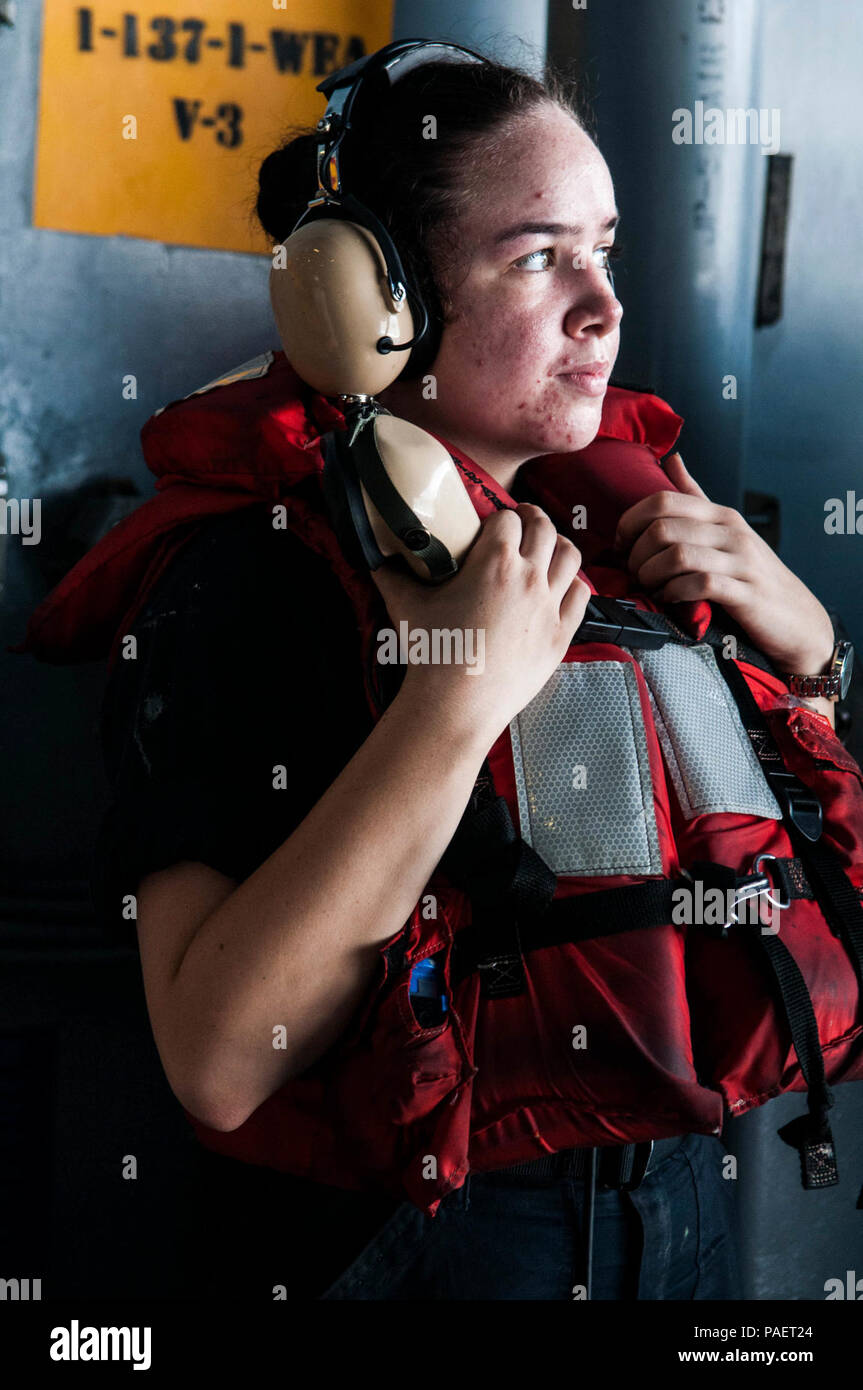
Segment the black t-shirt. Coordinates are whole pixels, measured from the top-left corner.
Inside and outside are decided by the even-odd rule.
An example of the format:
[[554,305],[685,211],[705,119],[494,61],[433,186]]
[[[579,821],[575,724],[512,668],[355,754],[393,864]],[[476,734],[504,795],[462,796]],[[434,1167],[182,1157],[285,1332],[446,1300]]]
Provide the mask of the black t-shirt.
[[[360,638],[353,608],[327,563],[289,531],[275,529],[269,504],[255,504],[202,524],[169,565],[130,628],[138,646],[134,659],[118,657],[105,691],[100,735],[113,797],[100,829],[93,865],[93,895],[106,932],[114,939],[136,941],[134,921],[123,916],[123,898],[135,894],[143,875],[185,859],[199,861],[241,882],[257,869],[289,836],[342,770],[374,726],[362,683]],[[201,1227],[214,1243],[200,1264],[217,1287],[220,1267],[236,1293],[236,1270],[245,1270],[263,1297],[274,1282],[292,1283],[292,1297],[316,1296],[347,1266],[398,1203],[389,1197],[337,1190],[201,1150],[201,1204],[219,1204]]]
[[[133,922],[122,919],[122,896],[135,893],[140,876],[183,859],[199,860],[239,881],[255,870],[295,829],[371,731],[372,721],[363,692],[359,633],[351,604],[327,563],[289,531],[274,529],[268,505],[256,504],[204,523],[169,565],[130,628],[138,646],[134,659],[119,657],[107,685],[102,710],[102,748],[114,800],[101,826],[95,862],[94,892],[104,927],[113,937],[135,941]],[[278,768],[284,768],[283,786],[274,786]]]

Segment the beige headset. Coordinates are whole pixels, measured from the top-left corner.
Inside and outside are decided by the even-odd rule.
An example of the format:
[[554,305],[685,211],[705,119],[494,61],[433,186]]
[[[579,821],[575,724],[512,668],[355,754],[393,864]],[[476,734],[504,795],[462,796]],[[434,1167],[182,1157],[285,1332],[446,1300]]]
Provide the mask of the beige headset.
[[[451,455],[431,434],[395,416],[373,398],[397,379],[407,359],[400,357],[428,334],[428,313],[416,289],[409,287],[392,237],[374,213],[343,188],[339,168],[339,146],[349,127],[356,94],[372,74],[383,72],[391,85],[413,67],[428,61],[483,62],[482,56],[455,44],[406,39],[388,45],[329,76],[316,87],[329,98],[326,113],[316,125],[322,136],[317,147],[317,192],[288,236],[274,248],[269,297],[286,358],[302,380],[324,396],[337,397],[347,426],[324,437],[324,493],[346,553],[374,569],[396,552],[425,580],[436,583],[456,572],[481,525]],[[417,333],[411,303],[419,313],[420,327]]]

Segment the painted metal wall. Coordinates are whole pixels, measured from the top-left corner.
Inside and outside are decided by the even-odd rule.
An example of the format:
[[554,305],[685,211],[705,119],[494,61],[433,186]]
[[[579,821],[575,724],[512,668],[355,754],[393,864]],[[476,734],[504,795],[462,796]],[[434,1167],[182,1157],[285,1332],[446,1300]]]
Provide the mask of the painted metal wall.
[[[783,507],[783,556],[825,602],[828,595],[837,603],[860,652],[863,648],[863,359],[863,146],[860,131],[860,68],[863,55],[863,7],[838,0],[815,0],[802,6],[791,0],[767,0],[760,10],[761,102],[782,109],[782,148],[794,157],[782,319],[754,333],[744,476],[749,487],[781,494]],[[845,497],[850,490],[861,505],[860,534],[828,534],[824,529],[826,500]]]

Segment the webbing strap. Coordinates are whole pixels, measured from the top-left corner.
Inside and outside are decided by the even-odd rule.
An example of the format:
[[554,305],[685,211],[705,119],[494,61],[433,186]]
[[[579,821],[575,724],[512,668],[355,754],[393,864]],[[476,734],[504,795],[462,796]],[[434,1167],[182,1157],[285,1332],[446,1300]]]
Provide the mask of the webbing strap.
[[[693,877],[655,880],[555,899],[540,916],[521,918],[506,910],[503,922],[486,908],[475,913],[473,922],[459,931],[455,937],[450,981],[454,986],[474,970],[481,970],[483,961],[496,954],[508,959],[513,949],[515,927],[520,952],[528,952],[568,943],[578,944],[589,939],[670,924],[679,902],[674,895],[682,889],[690,895],[697,880],[709,888],[742,889],[750,877],[738,875],[725,866],[706,862],[693,865]],[[811,888],[803,875],[786,873],[784,879],[786,898],[811,898]],[[745,923],[704,926],[704,930],[718,934],[747,928]],[[797,861],[775,860],[777,871]]]
[[[800,1157],[802,1185],[806,1188],[829,1186],[839,1181],[832,1135],[826,1113],[834,1102],[826,1081],[823,1056],[815,1013],[805,979],[790,951],[773,933],[755,932],[754,937],[773,973],[787,1018],[794,1046],[808,1091],[808,1114],[798,1117],[778,1132],[784,1141],[797,1149]],[[712,887],[726,889],[734,886],[737,877],[728,866],[706,862],[692,864],[693,874]]]
[[534,907],[536,896],[544,906],[552,899],[556,883],[555,875],[516,832],[504,797],[495,797],[478,808],[466,812],[439,866],[457,886],[464,886],[471,896],[490,906],[510,901],[524,911],[542,910],[542,906]]
[[[807,788],[809,803],[795,794],[794,784],[803,785],[784,769],[784,762],[763,714],[734,660],[717,662],[737,703],[753,747],[768,781],[776,788],[777,764],[784,772],[784,797],[780,797],[786,831],[806,871],[828,925],[845,947],[863,991],[863,907],[834,850],[820,838],[821,806]],[[812,1073],[818,1029],[805,981],[796,982],[785,959],[774,949],[782,943],[760,939],[777,977],[787,1011],[798,1058],[809,1088],[809,1113],[788,1123],[777,1132],[783,1141],[799,1150],[804,1188],[829,1186],[839,1181],[835,1150],[825,1110],[834,1102],[823,1078],[823,1054],[818,1041],[819,1064]],[[863,1188],[857,1199],[857,1209],[863,1209]],[[817,806],[817,821],[812,812],[812,802]]]
[[[439,865],[447,877],[471,897],[473,916],[472,925],[456,934],[451,969],[459,979],[474,969],[480,971],[482,995],[486,998],[506,997],[523,991],[525,984],[519,924],[543,917],[552,905],[557,883],[556,875],[516,831],[505,798],[494,796],[486,762],[475,786],[472,801]],[[459,973],[462,960],[467,967]]]
[[701,639],[694,639],[690,633],[685,632],[665,613],[651,611],[642,615],[653,625],[666,632],[675,640],[684,645],[695,645],[699,642],[721,650],[729,636],[733,636],[736,646],[736,653],[739,658],[774,676],[781,677],[765,654],[748,643],[739,624],[717,604],[711,604],[713,613],[721,612],[723,619],[722,627],[712,619]]
[[800,1157],[802,1187],[810,1189],[835,1185],[839,1180],[834,1141],[826,1113],[835,1101],[827,1084],[822,1050],[812,1000],[804,978],[788,948],[776,936],[759,934],[756,937],[774,973],[788,1018],[793,1043],[807,1088],[808,1113],[795,1118],[777,1131],[784,1142],[797,1149]]
[[524,982],[522,958],[524,953],[556,945],[660,925],[670,920],[673,906],[672,892],[681,886],[692,887],[687,880],[662,880],[553,900],[541,916],[524,919],[510,910],[492,912],[486,904],[475,909],[472,923],[458,932],[454,941],[450,980],[454,986],[474,971],[480,972],[483,996],[493,998],[521,992]]
[[[781,676],[765,654],[745,641],[742,628],[720,609],[723,613],[725,621],[722,627],[712,620],[701,640],[716,648],[722,649],[726,639],[731,634],[735,639],[738,658],[780,679]],[[718,605],[713,605],[713,611],[717,611]]]

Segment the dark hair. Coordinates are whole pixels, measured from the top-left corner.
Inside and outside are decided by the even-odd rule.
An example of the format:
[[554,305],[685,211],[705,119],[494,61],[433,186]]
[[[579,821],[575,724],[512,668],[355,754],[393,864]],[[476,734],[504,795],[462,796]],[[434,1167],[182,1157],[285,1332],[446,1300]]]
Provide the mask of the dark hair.
[[[547,69],[543,80],[488,59],[481,64],[435,61],[417,66],[388,89],[384,78],[372,79],[355,101],[351,129],[339,148],[343,186],[368,206],[384,223],[394,239],[410,283],[418,289],[430,314],[428,337],[412,351],[402,377],[417,377],[435,358],[445,320],[445,274],[456,252],[448,240],[461,207],[470,199],[474,173],[496,157],[500,136],[510,121],[546,103],[557,104],[586,129],[591,121],[576,85],[559,70]],[[286,238],[317,187],[315,165],[318,136],[313,129],[293,127],[284,143],[262,162],[254,211],[263,229],[277,242]],[[437,138],[424,138],[424,121],[433,114],[437,124]]]

